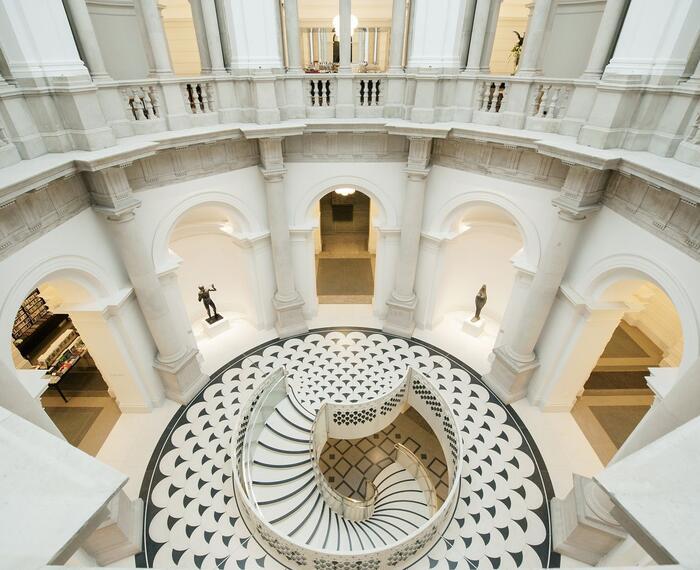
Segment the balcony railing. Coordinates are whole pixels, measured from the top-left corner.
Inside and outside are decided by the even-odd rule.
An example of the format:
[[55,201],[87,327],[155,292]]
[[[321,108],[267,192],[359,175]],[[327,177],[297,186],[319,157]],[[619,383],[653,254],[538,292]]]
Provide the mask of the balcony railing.
[[133,120],[137,121],[154,120],[160,118],[160,106],[157,86],[153,85],[124,86],[121,90],[125,99],[127,112],[127,116]]
[[[297,75],[270,72],[246,75],[226,75],[99,82],[95,85],[106,122],[117,138],[169,130],[231,122],[274,122],[291,118],[383,118],[415,120],[420,122],[455,121],[551,132],[576,137],[589,120],[597,90],[590,82],[535,77],[447,74],[426,78],[416,74],[355,73],[348,75],[329,73],[308,73]],[[700,114],[696,103],[700,90],[687,82],[672,86],[655,87],[650,96],[674,102],[663,109],[653,129],[647,125],[648,115],[640,116],[639,125],[633,122],[622,128],[650,132],[648,150],[664,156],[674,156],[690,164],[700,165]],[[24,95],[22,90],[12,86],[0,91],[0,108],[8,143],[15,145],[22,155],[26,125],[25,115],[13,112],[15,102]],[[51,136],[36,125],[35,131]],[[29,118],[34,106],[27,105]],[[427,81],[435,81],[434,86],[425,85]]]

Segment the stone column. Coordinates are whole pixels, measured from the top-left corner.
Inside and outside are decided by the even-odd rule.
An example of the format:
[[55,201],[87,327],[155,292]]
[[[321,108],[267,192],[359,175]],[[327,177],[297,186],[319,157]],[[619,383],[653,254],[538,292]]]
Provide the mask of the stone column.
[[389,72],[395,72],[402,70],[403,66],[403,54],[404,48],[405,26],[406,0],[393,0],[389,61]]
[[[627,534],[612,514],[614,506],[605,492],[594,480],[574,474],[574,488],[564,499],[552,498],[553,539],[555,551],[590,564],[596,564],[621,545]],[[650,409],[609,463],[611,465],[659,439],[700,414],[700,359],[681,376],[664,398],[657,398]]]
[[424,200],[432,146],[432,137],[411,137],[410,142],[408,164],[406,170],[407,178],[402,211],[400,244],[394,288],[390,298],[387,302],[388,311],[383,327],[384,331],[402,336],[410,337],[415,327],[415,313],[417,298],[414,289],[421,235]]
[[340,44],[340,53],[339,72],[351,72],[351,36],[352,32],[351,27],[351,0],[339,0],[339,30],[337,30]]
[[627,533],[611,514],[613,505],[606,493],[593,479],[574,474],[574,486],[565,499],[552,498],[552,529],[554,550],[567,556],[594,566],[600,561],[602,557],[621,543],[626,538]]
[[89,555],[94,558],[99,566],[105,566],[140,552],[143,529],[143,515],[144,507],[143,500],[139,498],[131,500],[122,488],[109,503],[107,508],[108,518],[83,542],[82,546]]
[[595,38],[586,68],[581,77],[588,79],[596,79],[600,78],[610,58],[612,49],[617,37],[626,8],[629,0],[607,0]]
[[93,79],[97,80],[102,79],[108,80],[110,78],[105,65],[90,16],[87,8],[85,0],[64,0],[69,13],[70,20],[73,25],[82,54],[85,57],[87,66]]
[[272,302],[276,312],[276,327],[280,337],[290,336],[309,331],[302,311],[304,303],[295,286],[284,182],[286,171],[283,164],[281,138],[265,138],[259,140],[259,145],[262,165],[261,171],[265,181],[265,189],[267,204],[267,213],[276,285],[276,291]]
[[166,395],[177,402],[187,403],[210,379],[200,368],[196,351],[187,346],[182,335],[173,333],[177,330],[177,321],[171,312],[155,271],[150,251],[135,220],[135,211],[141,203],[134,198],[123,168],[113,167],[88,174],[91,196],[96,210],[106,217],[107,225],[134,289],[139,305],[158,351],[154,364],[163,381]]
[[194,26],[200,60],[201,70],[201,74],[207,74],[211,72],[211,61],[208,48],[206,31],[202,6],[202,0],[190,0],[192,17]]
[[140,12],[150,51],[151,58],[149,63],[151,64],[150,75],[153,77],[172,76],[173,72],[167,41],[162,21],[158,7],[157,0],[141,0],[135,3]]
[[288,70],[297,72],[301,71],[302,66],[301,55],[300,31],[297,0],[285,0],[284,5],[284,10],[287,42],[288,64]]
[[494,0],[492,3],[486,37],[484,41],[484,47],[481,56],[481,70],[486,73],[490,73],[490,62],[492,54],[500,11],[501,3],[502,0]]
[[233,66],[232,62],[236,59],[237,53],[235,47],[234,28],[233,23],[232,6],[228,0],[215,0],[220,24],[220,37],[222,45],[222,50],[226,69],[230,71]]
[[558,208],[558,217],[543,253],[518,321],[514,327],[508,343],[493,350],[495,356],[491,371],[483,377],[497,395],[508,404],[526,396],[529,381],[538,364],[534,349],[549,314],[586,217],[597,210],[607,177],[606,171],[595,170],[579,165],[572,165],[569,170],[560,195],[553,202]]
[[482,71],[481,66],[482,52],[484,51],[485,41],[487,34],[491,4],[490,0],[477,0],[472,28],[466,67],[465,71],[475,73]]
[[204,27],[206,34],[208,52],[210,60],[212,74],[223,74],[226,72],[224,63],[222,46],[215,4],[215,0],[201,0],[201,5]]
[[523,46],[522,53],[516,75],[521,76],[535,76],[541,74],[541,62],[547,25],[552,8],[553,0],[536,0],[531,18],[528,23]]

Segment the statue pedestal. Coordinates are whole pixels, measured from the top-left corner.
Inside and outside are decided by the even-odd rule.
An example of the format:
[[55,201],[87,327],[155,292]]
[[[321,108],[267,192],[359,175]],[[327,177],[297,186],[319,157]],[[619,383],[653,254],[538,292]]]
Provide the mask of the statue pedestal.
[[230,328],[230,320],[226,317],[224,317],[210,324],[206,319],[204,319],[203,326],[204,333],[210,338],[213,338],[217,336]]
[[485,320],[482,316],[478,322],[472,322],[471,319],[473,317],[468,317],[463,323],[462,330],[471,336],[475,337],[479,337],[484,333],[485,327]]

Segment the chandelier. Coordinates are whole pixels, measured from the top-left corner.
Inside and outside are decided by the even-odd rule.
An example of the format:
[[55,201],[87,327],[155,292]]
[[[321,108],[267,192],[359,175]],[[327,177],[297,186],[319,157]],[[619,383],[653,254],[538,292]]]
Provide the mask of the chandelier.
[[342,188],[338,188],[334,190],[335,193],[345,197],[349,196],[355,193],[355,188],[344,187]]

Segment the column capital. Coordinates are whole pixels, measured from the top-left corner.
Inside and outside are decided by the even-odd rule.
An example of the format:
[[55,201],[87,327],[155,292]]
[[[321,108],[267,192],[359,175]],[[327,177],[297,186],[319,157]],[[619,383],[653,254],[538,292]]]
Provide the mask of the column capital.
[[282,147],[282,143],[283,137],[276,136],[274,137],[263,137],[258,139],[259,149],[262,166],[263,171],[268,170],[272,171],[277,170],[284,169],[284,165]]
[[286,174],[287,170],[286,168],[282,166],[269,168],[265,168],[264,166],[260,166],[259,169],[264,178],[266,182],[278,182],[283,180]]
[[609,178],[610,171],[597,169],[577,164],[571,164],[562,187],[559,196],[552,201],[555,205],[572,216],[584,216],[588,213],[598,210]]
[[433,138],[429,136],[409,135],[408,168],[409,171],[413,170],[418,171],[423,170],[427,170],[430,161],[431,155]]
[[407,174],[408,179],[414,181],[421,181],[425,180],[430,172],[431,168],[429,167],[422,168],[413,166],[409,164],[404,170]]
[[135,198],[131,187],[123,167],[113,166],[96,171],[84,173],[91,201],[98,211],[123,212],[134,209],[140,205],[140,201]]

